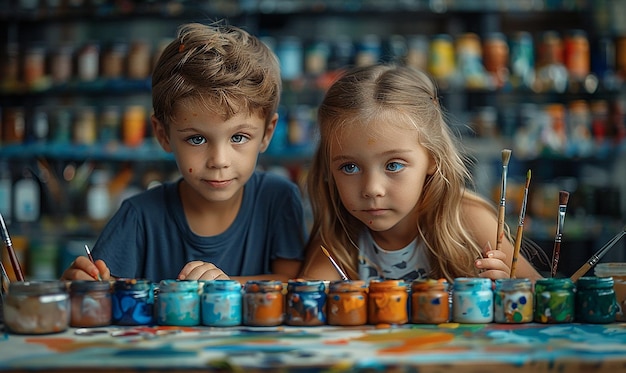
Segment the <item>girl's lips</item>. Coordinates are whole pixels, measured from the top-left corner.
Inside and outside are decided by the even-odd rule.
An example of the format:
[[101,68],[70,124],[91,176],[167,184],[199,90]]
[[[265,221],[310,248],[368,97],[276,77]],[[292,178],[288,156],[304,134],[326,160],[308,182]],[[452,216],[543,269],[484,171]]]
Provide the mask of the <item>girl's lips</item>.
[[376,216],[381,215],[388,211],[387,209],[370,209],[368,210],[363,210],[365,213]]

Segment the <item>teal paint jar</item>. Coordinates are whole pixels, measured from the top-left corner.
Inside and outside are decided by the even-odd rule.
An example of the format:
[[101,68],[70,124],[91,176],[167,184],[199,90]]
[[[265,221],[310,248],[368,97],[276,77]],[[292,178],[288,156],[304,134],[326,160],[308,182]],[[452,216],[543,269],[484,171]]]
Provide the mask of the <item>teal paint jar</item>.
[[215,326],[219,327],[236,326],[242,324],[242,286],[237,280],[212,280],[204,282],[203,291],[201,297],[201,313],[202,311],[201,323],[206,326]]
[[598,324],[615,322],[616,316],[616,311],[617,307],[614,286],[614,282],[612,277],[581,277],[577,282],[577,289],[575,297],[575,317],[577,322],[586,323],[598,323]]
[[200,286],[198,280],[162,280],[159,284],[159,293],[157,301],[157,322],[159,325],[180,326],[195,326],[200,324],[200,296],[199,292]]
[[493,321],[494,317],[494,293],[492,289],[492,280],[487,278],[470,278],[465,277],[454,279],[452,295],[453,300],[452,305],[453,313],[452,318],[454,322],[461,323],[489,323]]
[[494,321],[498,323],[528,323],[533,321],[534,301],[534,296],[532,290],[532,285],[530,280],[525,278],[499,279],[495,280],[494,301]]
[[535,302],[534,321],[540,323],[548,324],[573,322],[575,315],[575,284],[568,278],[544,278],[536,281],[534,298]]

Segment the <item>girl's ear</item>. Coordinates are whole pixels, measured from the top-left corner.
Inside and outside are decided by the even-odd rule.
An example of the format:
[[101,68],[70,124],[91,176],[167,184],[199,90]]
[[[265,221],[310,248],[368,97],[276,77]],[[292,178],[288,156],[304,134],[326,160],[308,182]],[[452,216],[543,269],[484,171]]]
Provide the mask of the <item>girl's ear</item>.
[[432,156],[429,156],[429,166],[427,171],[427,175],[430,176],[431,176],[436,172],[438,168],[437,164],[435,160]]
[[266,151],[270,143],[276,128],[277,122],[279,117],[277,112],[276,112],[270,121],[266,126],[264,135],[260,145],[260,152],[262,153]]
[[173,152],[171,148],[168,134],[164,124],[157,119],[155,115],[151,115],[151,123],[154,135],[157,139],[162,148],[168,153]]

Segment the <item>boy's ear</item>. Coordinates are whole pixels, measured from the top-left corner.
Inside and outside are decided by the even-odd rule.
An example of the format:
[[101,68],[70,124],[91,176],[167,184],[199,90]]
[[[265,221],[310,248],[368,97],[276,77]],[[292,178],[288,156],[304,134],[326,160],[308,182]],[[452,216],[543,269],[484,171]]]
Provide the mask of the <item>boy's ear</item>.
[[262,153],[266,151],[270,143],[276,128],[277,123],[279,118],[278,113],[277,114],[276,112],[270,121],[267,125],[265,129],[264,135],[260,146],[260,152]]
[[155,115],[151,115],[151,123],[154,135],[163,149],[167,152],[172,152],[168,135],[165,126],[162,122],[157,119]]

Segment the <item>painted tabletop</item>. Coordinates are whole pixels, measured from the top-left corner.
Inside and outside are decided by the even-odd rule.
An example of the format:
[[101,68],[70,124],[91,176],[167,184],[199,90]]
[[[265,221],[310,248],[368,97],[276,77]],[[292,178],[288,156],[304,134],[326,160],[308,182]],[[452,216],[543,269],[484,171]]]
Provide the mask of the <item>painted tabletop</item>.
[[237,327],[227,328],[193,327],[114,327],[91,329],[70,329],[62,333],[36,336],[9,334],[0,335],[0,370],[17,372],[33,370],[52,371],[113,371],[117,372],[196,371],[317,371],[340,372],[366,371],[473,372],[611,372],[626,371],[626,324],[618,323],[596,325],[572,323],[562,324],[490,324],[454,324],[424,325],[341,327],[322,326],[318,327]]

